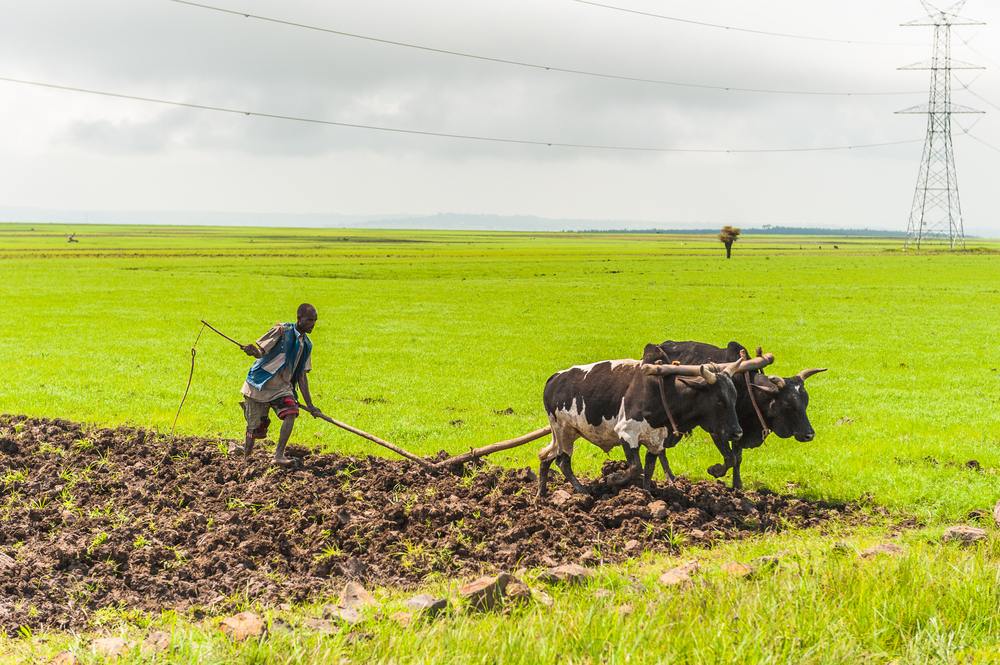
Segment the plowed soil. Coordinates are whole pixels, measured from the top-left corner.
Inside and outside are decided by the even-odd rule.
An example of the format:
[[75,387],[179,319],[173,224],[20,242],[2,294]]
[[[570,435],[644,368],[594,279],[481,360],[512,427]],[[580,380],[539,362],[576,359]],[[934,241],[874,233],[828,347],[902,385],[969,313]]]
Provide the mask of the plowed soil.
[[[650,495],[637,486],[609,487],[606,476],[624,468],[624,462],[607,461],[599,479],[584,480],[594,497],[569,495],[554,468],[548,498],[538,499],[533,471],[484,465],[431,476],[407,461],[348,457],[290,446],[289,453],[302,458],[301,469],[286,470],[270,466],[268,453],[259,449],[249,463],[225,453],[232,442],[198,438],[169,439],[140,428],[90,429],[66,420],[0,416],[0,603],[0,625],[12,635],[20,628],[84,628],[102,608],[119,607],[141,610],[222,611],[232,598],[288,603],[330,593],[344,577],[383,585],[412,586],[433,571],[455,576],[569,562],[616,562],[645,550],[667,551],[681,540],[707,542],[792,527],[813,526],[857,511],[857,507],[813,503],[772,493],[732,491],[717,481],[692,483],[682,477],[672,486],[659,483]],[[665,501],[667,515],[655,518],[650,503]]]

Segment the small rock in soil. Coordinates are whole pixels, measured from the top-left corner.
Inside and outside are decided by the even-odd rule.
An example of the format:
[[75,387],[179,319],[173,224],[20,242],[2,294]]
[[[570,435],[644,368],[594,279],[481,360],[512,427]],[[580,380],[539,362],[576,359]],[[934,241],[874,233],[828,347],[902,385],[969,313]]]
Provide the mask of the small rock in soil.
[[170,650],[172,638],[170,633],[163,631],[154,631],[145,638],[141,645],[141,653],[164,653]]
[[356,607],[347,607],[340,605],[326,605],[324,608],[324,616],[340,621],[348,625],[354,625],[361,621],[361,615]]
[[507,586],[513,577],[507,573],[502,573],[497,577],[483,577],[476,580],[459,588],[458,592],[466,601],[471,609],[479,611],[488,611],[497,606],[503,597]]
[[532,592],[528,585],[518,579],[515,578],[510,581],[505,589],[506,598],[512,603],[521,604],[529,602],[532,598]]
[[343,589],[339,598],[339,605],[346,607],[351,607],[362,608],[369,605],[374,605],[378,603],[362,586],[353,582],[348,582]]
[[863,550],[858,554],[858,558],[869,560],[873,559],[882,554],[896,556],[904,553],[906,551],[901,547],[891,543],[884,543],[872,546]]
[[243,641],[253,637],[263,636],[266,631],[266,627],[262,619],[252,612],[243,612],[233,616],[222,620],[219,625],[219,630],[231,640],[237,642]]
[[753,576],[756,571],[753,567],[743,563],[732,561],[722,565],[722,570],[733,577],[746,578]]
[[958,542],[964,544],[969,544],[986,539],[987,533],[985,529],[964,525],[951,526],[945,529],[942,535],[942,542]]
[[632,539],[625,543],[624,550],[625,554],[631,556],[636,556],[642,553],[643,549],[642,544],[637,540]]
[[651,515],[654,520],[664,520],[670,512],[665,501],[657,500],[648,505]]
[[411,598],[404,603],[407,609],[415,613],[424,613],[429,616],[434,616],[448,609],[449,603],[448,598],[436,598],[427,594],[421,594]]
[[682,587],[689,585],[693,580],[688,573],[679,568],[675,568],[666,571],[659,576],[658,581],[662,586],[671,587],[677,586]]
[[334,634],[338,631],[331,621],[320,618],[308,618],[303,621],[303,626],[314,631],[326,634]]
[[47,665],[79,665],[80,661],[71,651],[61,651],[54,656],[48,663]]
[[280,611],[287,612],[292,610],[292,605],[288,603],[281,603],[276,607]]
[[92,651],[97,655],[109,659],[115,659],[125,652],[127,645],[126,641],[119,637],[98,638],[91,643]]
[[551,494],[550,501],[553,505],[559,507],[564,505],[571,501],[573,497],[570,493],[560,489],[555,491]]
[[539,580],[550,584],[563,583],[572,585],[581,583],[594,574],[591,571],[577,564],[566,564],[554,567],[540,575]]

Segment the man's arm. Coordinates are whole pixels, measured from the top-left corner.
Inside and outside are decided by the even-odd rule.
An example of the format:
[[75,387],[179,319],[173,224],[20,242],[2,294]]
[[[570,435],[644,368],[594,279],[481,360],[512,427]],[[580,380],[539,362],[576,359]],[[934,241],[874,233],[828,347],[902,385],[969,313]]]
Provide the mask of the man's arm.
[[247,354],[247,355],[258,359],[264,356],[263,350],[254,343],[239,347]]
[[305,401],[305,407],[315,419],[321,412],[319,409],[313,405],[311,396],[308,385],[307,373],[303,372],[298,382],[298,386],[302,396]]
[[277,343],[281,339],[282,333],[282,328],[280,324],[273,327],[259,339],[255,342],[241,347],[242,350],[249,356],[259,359],[268,353]]

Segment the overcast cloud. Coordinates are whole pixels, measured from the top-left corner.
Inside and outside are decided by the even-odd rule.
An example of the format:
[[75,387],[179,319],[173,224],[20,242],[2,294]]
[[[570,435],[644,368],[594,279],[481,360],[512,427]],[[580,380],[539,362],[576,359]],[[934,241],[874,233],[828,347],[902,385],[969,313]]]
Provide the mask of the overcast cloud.
[[[0,0],[0,77],[266,113],[404,129],[548,142],[684,149],[778,149],[857,145],[918,139],[910,144],[847,151],[761,154],[660,153],[502,144],[344,128],[168,106],[0,82],[0,206],[48,209],[431,215],[444,212],[644,221],[661,226],[673,223],[906,228],[926,124],[925,116],[892,113],[926,101],[930,72],[896,69],[929,58],[932,28],[898,26],[924,14],[917,0],[844,0],[836,3],[640,0],[603,0],[608,4],[693,20],[783,33],[894,44],[848,44],[735,32],[624,13],[568,0],[370,0],[359,2],[204,0],[212,6],[390,40],[550,66],[703,85],[823,92],[914,92],[887,96],[811,96],[722,91],[595,78],[431,53],[234,16],[165,0]],[[971,134],[1000,149],[1000,110],[960,89],[953,101],[989,112],[986,116],[955,116],[955,149],[966,231],[1000,235],[995,192],[1000,153],[959,133],[978,121]],[[988,25],[955,28],[952,57],[988,67],[956,74],[987,101],[1000,106],[999,3],[970,0],[961,13]]]

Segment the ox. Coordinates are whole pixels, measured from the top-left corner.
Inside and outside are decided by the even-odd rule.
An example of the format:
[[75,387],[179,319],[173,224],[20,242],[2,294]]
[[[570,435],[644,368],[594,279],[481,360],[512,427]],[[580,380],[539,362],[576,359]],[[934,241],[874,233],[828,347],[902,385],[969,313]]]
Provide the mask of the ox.
[[[806,412],[809,399],[804,383],[809,377],[826,369],[807,369],[792,377],[766,376],[758,370],[750,370],[743,379],[734,381],[737,394],[736,411],[743,435],[737,439],[726,440],[723,434],[710,433],[724,460],[724,464],[711,466],[707,472],[716,477],[723,477],[731,467],[733,471],[733,488],[742,489],[740,470],[743,450],[760,446],[770,431],[782,438],[794,437],[801,442],[813,441],[815,434]],[[695,363],[724,363],[747,357],[747,350],[734,340],[725,348],[697,342],[679,342],[667,341],[658,346],[666,362]],[[644,487],[648,488],[656,456],[646,455]]]
[[[742,434],[736,414],[737,393],[732,377],[739,372],[743,360],[739,359],[722,367],[713,364],[697,365],[662,365],[666,357],[655,344],[646,346],[643,360],[612,360],[568,368],[548,378],[543,395],[544,406],[552,429],[552,442],[540,451],[539,496],[546,496],[549,470],[553,461],[578,493],[589,494],[573,473],[571,462],[575,440],[584,438],[607,452],[621,445],[630,469],[609,479],[614,484],[624,484],[638,477],[642,471],[638,446],[643,445],[654,459],[659,458],[668,476],[672,478],[665,454],[667,438],[699,426],[724,441],[738,440]],[[749,361],[749,367],[763,367],[774,359],[769,356]]]

